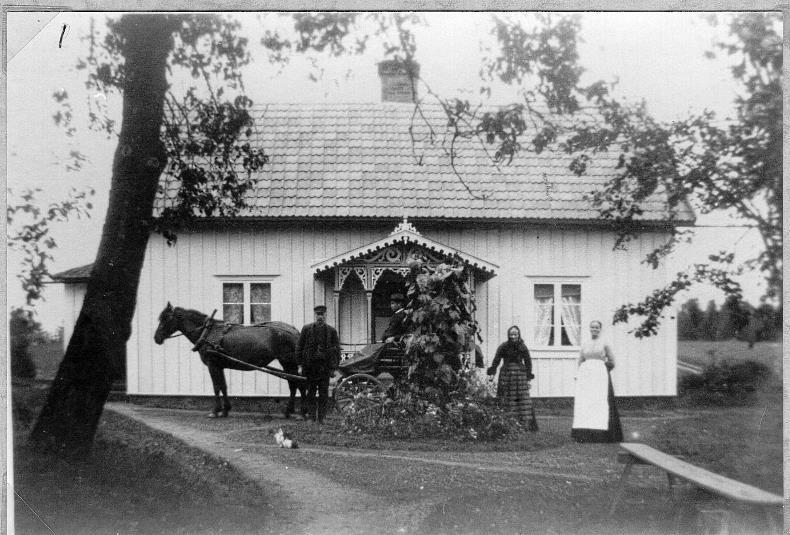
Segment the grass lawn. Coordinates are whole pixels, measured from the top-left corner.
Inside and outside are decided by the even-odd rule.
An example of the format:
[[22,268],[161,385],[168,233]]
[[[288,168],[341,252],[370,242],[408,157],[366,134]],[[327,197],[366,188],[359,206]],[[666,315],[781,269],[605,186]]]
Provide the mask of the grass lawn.
[[212,457],[166,435],[111,413],[104,413],[91,457],[81,460],[65,460],[34,451],[25,444],[28,433],[47,391],[35,385],[14,386],[14,462],[15,522],[17,534],[182,534],[247,533],[278,533],[283,526],[269,502],[266,492],[247,480],[224,460]]
[[41,344],[30,344],[29,353],[32,361],[36,368],[36,378],[46,380],[54,379],[61,361],[64,355],[63,346],[61,342],[49,342]]
[[[429,507],[420,533],[440,535],[463,533],[661,533],[673,529],[673,506],[667,503],[666,476],[652,467],[638,467],[633,470],[631,486],[615,519],[605,516],[622,466],[616,463],[617,445],[574,444],[569,437],[570,411],[537,410],[541,431],[512,442],[458,442],[434,439],[392,441],[347,433],[335,414],[321,427],[303,421],[285,424],[304,446],[319,445],[342,449],[368,448],[384,452],[396,450],[401,459],[382,461],[375,456],[356,458],[307,450],[271,449],[271,432],[264,424],[280,411],[282,406],[270,403],[254,407],[255,414],[235,414],[227,420],[209,420],[193,412],[172,410],[173,421],[232,436],[248,449],[259,447],[261,452],[285,463],[313,470],[340,483],[397,501]],[[85,460],[62,460],[30,450],[24,441],[47,391],[34,382],[13,388],[16,532],[21,534],[156,533],[286,533],[295,528],[273,505],[278,501],[226,463],[163,434],[109,412],[102,419],[92,456]],[[782,493],[782,394],[775,384],[736,404],[696,405],[681,398],[665,407],[637,411],[623,406],[621,413],[626,438],[643,442],[705,468],[776,493]],[[411,462],[408,455],[430,455],[465,464],[494,459],[544,471],[573,474],[575,478],[507,473]],[[730,535],[762,532],[760,520],[743,511]],[[680,352],[705,358],[712,343],[680,344]],[[781,352],[773,345],[759,344],[754,348],[761,357],[780,364]],[[730,354],[754,358],[744,343],[736,342],[712,345],[717,354],[732,343]]]

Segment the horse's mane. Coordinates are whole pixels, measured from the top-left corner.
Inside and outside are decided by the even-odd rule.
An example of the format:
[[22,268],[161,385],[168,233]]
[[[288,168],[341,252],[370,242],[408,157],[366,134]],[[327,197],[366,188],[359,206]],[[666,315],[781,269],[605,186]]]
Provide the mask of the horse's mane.
[[[228,322],[217,319],[211,319],[213,325],[221,324],[226,326],[226,330],[246,329],[255,328],[265,328],[289,336],[298,336],[299,332],[294,326],[280,321],[271,321],[258,323],[251,325],[246,325]],[[178,307],[174,307],[173,314],[181,317],[182,319],[190,321],[198,325],[202,325],[209,316],[197,310]]]
[[[183,319],[185,319],[197,324],[203,324],[208,317],[208,315],[196,310],[192,309],[188,309],[180,307],[175,307],[173,311],[174,316],[179,316]],[[211,320],[215,323],[221,322],[219,320]]]

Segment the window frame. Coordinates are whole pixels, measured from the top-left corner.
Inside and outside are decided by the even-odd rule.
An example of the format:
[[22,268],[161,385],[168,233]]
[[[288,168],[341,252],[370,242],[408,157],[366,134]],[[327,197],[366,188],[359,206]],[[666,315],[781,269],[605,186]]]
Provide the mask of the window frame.
[[579,306],[580,310],[580,329],[582,329],[585,321],[586,296],[588,291],[586,283],[589,277],[583,276],[528,276],[528,310],[526,316],[528,320],[526,334],[522,328],[522,333],[530,350],[547,351],[556,351],[579,352],[581,345],[561,345],[561,326],[559,322],[553,325],[556,327],[554,345],[539,345],[535,340],[535,326],[537,319],[536,312],[535,285],[553,285],[553,305],[555,318],[561,318],[561,298],[563,285],[579,285],[581,294]]
[[276,275],[265,275],[255,276],[251,275],[243,276],[231,276],[217,275],[218,296],[217,301],[219,305],[218,309],[221,315],[221,318],[224,322],[224,284],[242,284],[243,311],[245,322],[241,325],[252,325],[251,321],[252,317],[251,285],[256,284],[269,284],[270,290],[270,322],[276,317],[275,280],[278,276]]

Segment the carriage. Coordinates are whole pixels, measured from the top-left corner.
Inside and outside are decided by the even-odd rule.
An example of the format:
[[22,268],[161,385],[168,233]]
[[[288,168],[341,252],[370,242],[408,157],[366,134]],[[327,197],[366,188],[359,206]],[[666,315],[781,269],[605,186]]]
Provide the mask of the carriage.
[[334,386],[332,395],[336,408],[341,411],[354,399],[365,399],[371,403],[378,404],[383,400],[392,384],[404,380],[407,376],[409,366],[405,354],[405,344],[397,341],[392,342],[368,344],[340,362],[334,380]]
[[[202,361],[208,367],[214,389],[215,406],[209,417],[226,417],[231,408],[223,369],[260,371],[288,380],[290,395],[285,411],[286,417],[294,411],[296,390],[304,397],[304,377],[297,374],[296,349],[300,332],[294,327],[281,322],[268,322],[248,326],[232,324],[213,319],[215,311],[209,316],[198,311],[174,307],[169,302],[160,315],[154,339],[158,345],[180,333],[194,344],[193,351],[199,352]],[[332,383],[332,397],[338,410],[342,411],[354,400],[371,408],[380,406],[390,392],[392,386],[407,379],[409,368],[404,341],[368,344],[340,362]],[[471,354],[459,355],[456,370],[471,364]],[[474,352],[476,365],[481,368],[483,360],[481,350],[477,345]],[[267,365],[274,360],[279,360],[282,371]]]

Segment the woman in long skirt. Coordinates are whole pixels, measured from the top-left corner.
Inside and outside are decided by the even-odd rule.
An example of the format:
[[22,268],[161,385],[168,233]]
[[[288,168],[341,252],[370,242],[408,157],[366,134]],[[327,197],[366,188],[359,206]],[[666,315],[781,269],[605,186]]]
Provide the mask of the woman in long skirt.
[[609,343],[603,341],[600,335],[602,327],[601,321],[590,322],[590,339],[583,342],[579,356],[575,388],[573,421],[571,435],[577,442],[619,442],[623,439],[620,421],[615,402],[610,370],[614,368],[614,357]]
[[529,393],[529,381],[534,378],[531,368],[531,358],[528,350],[521,337],[520,330],[517,326],[513,326],[508,329],[508,340],[499,346],[491,366],[487,370],[488,376],[494,376],[501,361],[504,363],[499,374],[497,389],[497,397],[507,416],[514,418],[531,431],[537,431],[538,427]]

